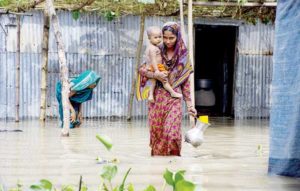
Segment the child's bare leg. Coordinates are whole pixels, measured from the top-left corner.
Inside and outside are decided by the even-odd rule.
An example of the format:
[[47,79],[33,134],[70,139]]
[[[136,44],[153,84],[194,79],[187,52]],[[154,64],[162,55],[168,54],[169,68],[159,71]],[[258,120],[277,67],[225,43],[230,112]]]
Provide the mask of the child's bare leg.
[[151,80],[151,84],[148,98],[148,101],[153,102],[154,102],[154,91],[156,84],[156,80],[154,79],[148,79]]
[[183,97],[182,96],[182,94],[175,92],[168,82],[164,83],[163,84],[164,88],[170,93],[172,97],[179,98]]

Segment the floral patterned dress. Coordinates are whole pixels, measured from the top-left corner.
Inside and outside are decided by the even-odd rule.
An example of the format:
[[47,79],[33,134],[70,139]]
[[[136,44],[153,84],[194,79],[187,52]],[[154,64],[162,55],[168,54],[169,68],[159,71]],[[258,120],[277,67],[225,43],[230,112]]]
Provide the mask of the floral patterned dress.
[[[181,135],[182,110],[182,99],[175,98],[171,97],[170,93],[162,87],[160,86],[155,89],[154,95],[155,97],[155,102],[151,103],[150,101],[148,104],[148,117],[150,129],[150,139],[151,155],[175,155],[180,156],[182,136]],[[191,100],[190,93],[190,84],[189,79],[173,90],[183,94],[183,99],[190,101]]]

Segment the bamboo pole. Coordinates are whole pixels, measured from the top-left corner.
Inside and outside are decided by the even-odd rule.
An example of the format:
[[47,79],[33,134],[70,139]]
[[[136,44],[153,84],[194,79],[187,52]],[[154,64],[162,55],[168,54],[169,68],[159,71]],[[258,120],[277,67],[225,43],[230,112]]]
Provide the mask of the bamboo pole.
[[20,19],[20,15],[18,15],[16,16],[17,22],[17,42],[16,59],[16,90],[15,88],[16,93],[15,97],[16,101],[15,106],[16,111],[15,112],[15,122],[19,122],[19,117],[20,99],[20,38],[21,28]]
[[69,136],[70,117],[70,113],[69,98],[70,85],[68,81],[68,68],[66,62],[65,51],[64,44],[62,39],[62,35],[60,31],[60,27],[58,18],[55,11],[52,0],[46,0],[46,8],[48,8],[49,14],[50,19],[53,26],[55,36],[58,49],[58,56],[60,67],[60,77],[62,84],[62,95],[63,115],[63,123],[64,121],[63,128],[61,134],[63,136]]
[[132,114],[132,108],[134,95],[136,83],[136,79],[138,72],[138,67],[141,61],[141,53],[143,42],[144,30],[145,20],[145,16],[144,13],[141,17],[140,22],[140,31],[138,45],[136,55],[136,63],[134,73],[132,77],[132,84],[131,91],[129,99],[128,111],[127,116],[127,120],[131,120]]
[[47,83],[48,63],[48,59],[49,39],[49,31],[50,21],[48,11],[46,8],[44,11],[44,22],[43,31],[42,50],[42,59],[41,78],[41,96],[40,115],[40,119],[41,121],[45,121],[46,117],[46,105],[47,87]]
[[[192,13],[193,9],[192,4],[193,3],[192,0],[188,0],[188,38],[189,42],[188,45],[189,53],[189,57],[193,70],[194,68],[194,46],[193,29],[193,22]],[[195,100],[194,77],[194,73],[192,73],[189,78],[191,85],[190,87],[191,91],[191,101],[193,106],[195,106]],[[195,122],[195,119],[192,117],[190,117],[190,122],[192,126]]]
[[185,43],[187,39],[186,38],[185,27],[184,23],[184,19],[183,4],[183,0],[177,0],[179,1],[180,11],[180,24],[182,37],[185,41]]

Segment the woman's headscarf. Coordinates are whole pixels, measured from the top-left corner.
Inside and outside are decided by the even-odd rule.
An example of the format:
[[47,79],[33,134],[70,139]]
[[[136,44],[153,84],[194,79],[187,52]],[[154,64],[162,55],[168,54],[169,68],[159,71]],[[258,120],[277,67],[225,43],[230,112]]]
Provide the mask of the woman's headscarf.
[[175,46],[173,58],[169,60],[167,57],[167,49],[165,45],[161,45],[162,58],[165,65],[168,68],[169,72],[169,82],[173,88],[177,87],[183,83],[184,81],[188,79],[189,75],[193,72],[192,67],[189,61],[188,56],[188,52],[185,44],[183,40],[179,24],[175,22],[168,22],[166,23],[165,23],[162,29],[163,33],[165,31],[169,31],[176,35],[177,39]]
[[[71,97],[69,98],[71,103],[75,110],[77,116],[80,106],[80,104],[84,102],[92,99],[92,97],[93,89],[87,87],[94,84],[97,85],[101,78],[94,71],[88,70],[75,77],[70,79],[71,91],[75,91],[75,94]],[[62,89],[62,85],[61,82],[57,82],[56,89],[56,97],[58,101],[59,107],[59,113],[62,126],[63,124],[63,114],[62,97],[61,93]],[[70,124],[70,128],[72,128],[77,124],[79,124],[79,122],[76,118],[75,122],[71,123]]]
[[70,100],[78,103],[82,103],[91,99],[93,90],[90,88],[87,87],[94,84],[97,85],[100,79],[101,79],[94,71],[88,70],[82,73],[78,76],[74,78],[70,79],[71,91],[75,91],[76,93],[75,95],[70,98]]

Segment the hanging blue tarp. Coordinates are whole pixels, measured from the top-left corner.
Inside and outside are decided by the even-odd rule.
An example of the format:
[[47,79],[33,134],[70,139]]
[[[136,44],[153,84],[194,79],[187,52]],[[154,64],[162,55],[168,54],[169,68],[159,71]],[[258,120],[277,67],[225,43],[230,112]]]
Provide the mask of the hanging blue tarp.
[[275,28],[275,39],[274,58],[273,75],[271,99],[272,107],[271,105],[270,134],[270,145],[269,168],[269,173],[273,174],[296,177],[300,177],[300,0],[278,0]]

